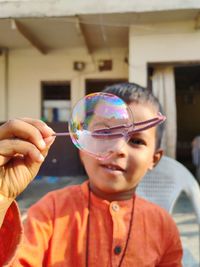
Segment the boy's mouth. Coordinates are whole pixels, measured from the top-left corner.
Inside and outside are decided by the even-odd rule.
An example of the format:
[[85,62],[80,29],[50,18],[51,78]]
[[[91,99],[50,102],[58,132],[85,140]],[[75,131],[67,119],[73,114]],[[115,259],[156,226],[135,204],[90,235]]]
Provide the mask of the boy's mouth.
[[125,170],[118,165],[112,164],[101,164],[102,167],[112,171],[119,171],[124,172]]

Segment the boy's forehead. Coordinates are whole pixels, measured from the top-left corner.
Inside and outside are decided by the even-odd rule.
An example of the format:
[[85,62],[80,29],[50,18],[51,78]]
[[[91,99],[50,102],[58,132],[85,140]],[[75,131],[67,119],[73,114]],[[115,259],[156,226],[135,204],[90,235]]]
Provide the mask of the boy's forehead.
[[154,106],[150,103],[137,103],[133,102],[128,105],[131,110],[133,115],[133,119],[137,121],[141,121],[150,119],[158,115],[158,111],[155,106]]

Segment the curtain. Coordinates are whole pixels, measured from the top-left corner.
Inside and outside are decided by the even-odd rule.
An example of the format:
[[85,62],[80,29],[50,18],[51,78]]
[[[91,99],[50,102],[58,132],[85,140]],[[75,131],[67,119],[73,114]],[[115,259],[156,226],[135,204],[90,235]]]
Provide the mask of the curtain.
[[168,157],[176,158],[176,149],[177,129],[176,108],[175,85],[174,72],[173,67],[161,67],[155,68],[155,70],[152,79],[152,87],[154,95],[159,99],[160,103],[162,106],[167,119],[165,122],[165,129],[163,138],[162,143],[162,148],[164,149],[165,155],[170,156]]

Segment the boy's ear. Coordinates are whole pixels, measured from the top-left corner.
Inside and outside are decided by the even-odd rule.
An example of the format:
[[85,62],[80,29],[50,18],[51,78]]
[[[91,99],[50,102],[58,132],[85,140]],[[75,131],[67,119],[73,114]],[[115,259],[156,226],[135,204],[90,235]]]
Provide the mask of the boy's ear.
[[154,154],[153,159],[153,163],[151,167],[150,166],[149,170],[152,170],[159,162],[162,157],[164,152],[163,153],[163,149],[157,149]]

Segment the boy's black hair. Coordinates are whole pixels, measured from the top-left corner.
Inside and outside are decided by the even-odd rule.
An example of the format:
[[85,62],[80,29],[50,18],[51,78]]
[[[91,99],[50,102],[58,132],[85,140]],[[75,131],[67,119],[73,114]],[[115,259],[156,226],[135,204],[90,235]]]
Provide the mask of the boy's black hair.
[[[123,83],[115,84],[107,87],[102,91],[104,92],[111,93],[121,98],[124,102],[128,104],[132,103],[132,102],[145,104],[147,102],[152,104],[157,110],[163,114],[161,105],[160,104],[158,100],[152,93],[148,88],[145,88],[137,84],[133,83],[125,82],[127,83]],[[156,137],[156,149],[160,148],[164,129],[164,123],[162,123],[157,126]]]

